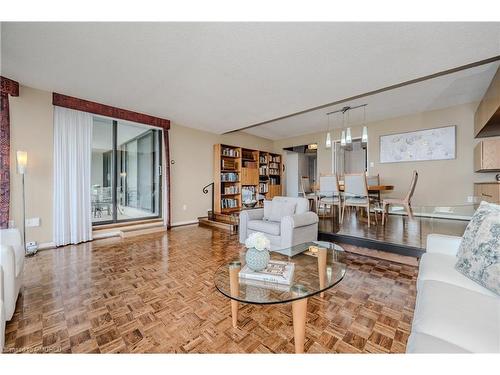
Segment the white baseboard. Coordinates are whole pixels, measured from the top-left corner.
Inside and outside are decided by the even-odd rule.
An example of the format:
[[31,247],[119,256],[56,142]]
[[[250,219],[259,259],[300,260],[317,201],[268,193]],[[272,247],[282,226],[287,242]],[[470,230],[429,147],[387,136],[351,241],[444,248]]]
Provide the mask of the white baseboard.
[[45,243],[40,243],[38,247],[38,250],[44,250],[51,249],[56,247],[56,244],[53,242],[47,242]]
[[199,220],[197,218],[196,220],[184,221],[176,222],[171,224],[171,227],[183,226],[188,225],[198,224],[199,222]]

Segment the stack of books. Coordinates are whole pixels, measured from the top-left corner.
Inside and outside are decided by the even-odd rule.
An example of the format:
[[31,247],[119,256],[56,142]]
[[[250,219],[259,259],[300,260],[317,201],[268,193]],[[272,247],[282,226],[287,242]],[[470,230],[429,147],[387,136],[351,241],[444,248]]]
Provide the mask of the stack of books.
[[283,261],[271,260],[265,269],[261,271],[253,271],[246,265],[240,270],[239,274],[239,278],[246,281],[254,281],[280,284],[287,285],[291,285],[293,280],[294,268],[294,263],[288,262]]

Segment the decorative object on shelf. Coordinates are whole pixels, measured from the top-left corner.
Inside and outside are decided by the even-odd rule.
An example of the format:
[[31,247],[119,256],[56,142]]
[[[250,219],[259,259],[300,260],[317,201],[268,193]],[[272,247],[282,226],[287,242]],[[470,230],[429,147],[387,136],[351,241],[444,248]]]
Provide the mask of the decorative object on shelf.
[[263,233],[257,232],[252,234],[245,240],[245,245],[248,249],[245,257],[247,266],[254,271],[260,271],[265,269],[269,263],[270,257],[269,248],[270,250],[270,241]]
[[444,127],[380,136],[380,163],[387,163],[432,160],[442,160],[455,159],[456,139],[456,126],[448,126]]

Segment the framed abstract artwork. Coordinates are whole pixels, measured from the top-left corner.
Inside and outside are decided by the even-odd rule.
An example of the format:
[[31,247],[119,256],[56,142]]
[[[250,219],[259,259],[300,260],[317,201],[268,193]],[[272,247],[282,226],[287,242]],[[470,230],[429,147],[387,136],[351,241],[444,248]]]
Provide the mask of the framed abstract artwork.
[[380,163],[386,163],[421,161],[455,159],[456,155],[456,125],[436,128],[380,136]]

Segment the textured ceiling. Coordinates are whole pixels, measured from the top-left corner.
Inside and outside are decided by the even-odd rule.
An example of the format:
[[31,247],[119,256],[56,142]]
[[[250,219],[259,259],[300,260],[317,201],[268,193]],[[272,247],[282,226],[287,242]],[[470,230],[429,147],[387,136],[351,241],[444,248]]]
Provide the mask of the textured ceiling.
[[167,118],[179,124],[218,133],[246,126],[369,91],[487,58],[500,54],[500,23],[2,23],[2,74],[29,86],[62,93]]

